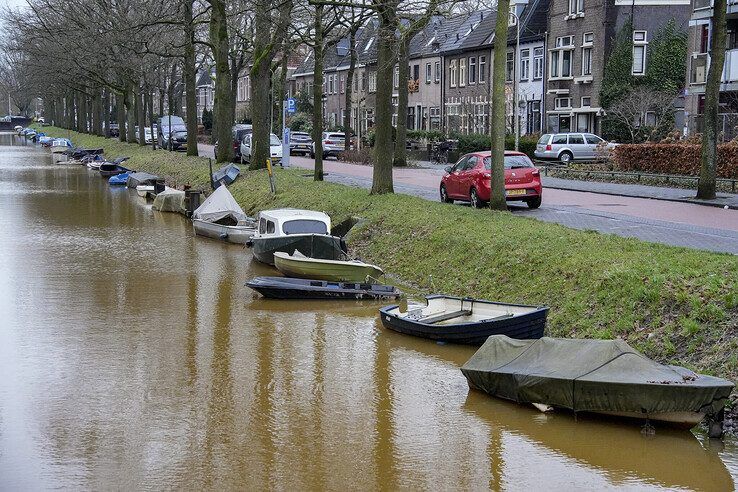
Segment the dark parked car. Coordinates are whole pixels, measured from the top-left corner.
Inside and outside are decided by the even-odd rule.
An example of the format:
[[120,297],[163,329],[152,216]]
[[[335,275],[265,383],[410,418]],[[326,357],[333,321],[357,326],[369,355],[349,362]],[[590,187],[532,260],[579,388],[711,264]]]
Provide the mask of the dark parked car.
[[120,124],[111,122],[109,125],[110,132],[110,136],[113,137],[119,137],[120,133],[119,132],[119,125]]
[[174,150],[186,150],[187,146],[187,130],[184,120],[178,116],[171,116],[167,115],[159,118],[156,125],[158,129],[157,133],[158,145],[163,148]]
[[289,145],[290,149],[290,155],[299,153],[303,155],[309,155],[312,151],[312,146],[313,142],[310,134],[305,132],[291,132],[290,137]]
[[[252,133],[252,125],[248,124],[235,124],[232,128],[232,138],[233,154],[234,160],[239,161],[241,160],[241,143],[246,135]],[[214,154],[217,159],[217,139],[214,143]]]

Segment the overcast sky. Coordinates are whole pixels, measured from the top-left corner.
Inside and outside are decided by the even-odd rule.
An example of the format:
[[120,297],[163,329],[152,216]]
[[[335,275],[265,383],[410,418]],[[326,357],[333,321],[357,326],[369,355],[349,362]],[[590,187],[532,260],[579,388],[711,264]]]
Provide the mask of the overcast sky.
[[11,7],[23,6],[27,5],[26,1],[24,0],[0,0],[0,6],[13,6]]

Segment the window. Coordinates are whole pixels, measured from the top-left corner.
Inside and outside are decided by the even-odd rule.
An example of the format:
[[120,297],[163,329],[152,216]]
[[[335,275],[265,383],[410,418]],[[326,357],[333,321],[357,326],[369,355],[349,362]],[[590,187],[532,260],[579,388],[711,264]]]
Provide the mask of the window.
[[534,48],[534,73],[533,77],[535,81],[543,77],[543,68],[544,64],[543,62],[544,52],[544,48]]
[[335,75],[329,75],[328,78],[328,83],[329,87],[328,90],[328,94],[332,94],[335,93]]
[[431,63],[426,63],[425,83],[428,84],[432,83],[431,82],[432,76],[432,67]]
[[569,0],[569,7],[568,11],[570,16],[576,16],[584,13],[584,0]]
[[399,87],[399,67],[395,67],[393,78],[393,87],[396,89],[400,88]]
[[476,57],[470,57],[469,60],[469,69],[468,80],[469,84],[475,84],[477,79],[476,64],[477,60]]
[[583,145],[584,143],[584,139],[582,135],[580,134],[570,134],[568,138],[568,144],[571,145]]
[[417,83],[419,83],[420,79],[420,65],[416,64],[412,66],[412,80],[416,82]]
[[581,97],[581,107],[590,107],[591,105],[591,97],[589,96],[583,96],[585,97]]
[[459,86],[462,87],[466,85],[466,60],[467,59],[463,58],[459,60]]
[[369,72],[368,89],[370,93],[372,93],[376,92],[376,87],[377,81],[376,72],[371,72],[370,74]]
[[571,98],[569,97],[557,97],[555,100],[555,109],[559,110],[560,109],[570,109],[571,107]]
[[582,40],[582,63],[581,76],[590,76],[592,72],[593,33],[584,33]]
[[367,79],[368,77],[367,72],[362,72],[361,77],[361,91],[363,91],[367,90]]
[[438,60],[436,63],[435,61],[435,83],[439,83],[441,78],[441,64]]
[[603,141],[604,140],[594,134],[588,133],[584,135],[587,141],[587,143],[596,145]]
[[479,59],[479,69],[478,80],[481,84],[482,83],[486,81],[486,56],[480,56]]
[[299,219],[295,220],[291,220],[287,221],[282,224],[282,230],[285,235],[296,234],[327,234],[328,231],[325,223],[319,220],[303,219]]
[[646,68],[647,31],[633,31],[633,54],[632,75],[644,75]]
[[275,231],[275,223],[272,221],[267,221],[266,224],[266,233],[269,234],[273,234]]
[[530,49],[524,49],[520,51],[520,80],[525,81],[529,80],[530,70]]
[[345,93],[345,79],[343,75],[339,75],[339,81],[340,93],[343,94]]
[[513,79],[514,73],[514,53],[509,51],[506,55],[506,69],[505,80],[510,83]]
[[574,47],[573,44],[573,36],[565,36],[556,39],[556,48],[551,50],[550,71],[550,79],[564,78],[568,78],[572,77],[572,60]]
[[450,71],[449,69],[450,74],[449,78],[450,82],[450,87],[456,87],[457,85],[457,61],[455,60],[451,60],[450,63]]
[[552,144],[566,144],[567,142],[567,135],[565,134],[558,134],[554,136],[552,140]]

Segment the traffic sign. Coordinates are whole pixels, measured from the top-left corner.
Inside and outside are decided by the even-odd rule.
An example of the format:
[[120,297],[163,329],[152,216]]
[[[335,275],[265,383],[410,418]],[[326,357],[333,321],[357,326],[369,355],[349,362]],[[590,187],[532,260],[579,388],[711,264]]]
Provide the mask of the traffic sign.
[[287,101],[286,109],[288,113],[295,113],[296,111],[296,100],[293,98],[288,98]]

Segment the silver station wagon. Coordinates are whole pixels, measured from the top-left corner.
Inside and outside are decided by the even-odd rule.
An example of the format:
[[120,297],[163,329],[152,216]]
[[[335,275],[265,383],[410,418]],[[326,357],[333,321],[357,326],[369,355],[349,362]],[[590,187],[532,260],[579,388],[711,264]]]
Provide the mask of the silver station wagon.
[[546,134],[542,135],[537,144],[536,149],[534,154],[536,158],[544,160],[557,160],[564,164],[568,164],[573,160],[594,160],[597,156],[597,146],[601,143],[605,143],[607,149],[611,150],[616,144],[606,142],[598,136],[591,133],[559,133],[557,134]]

